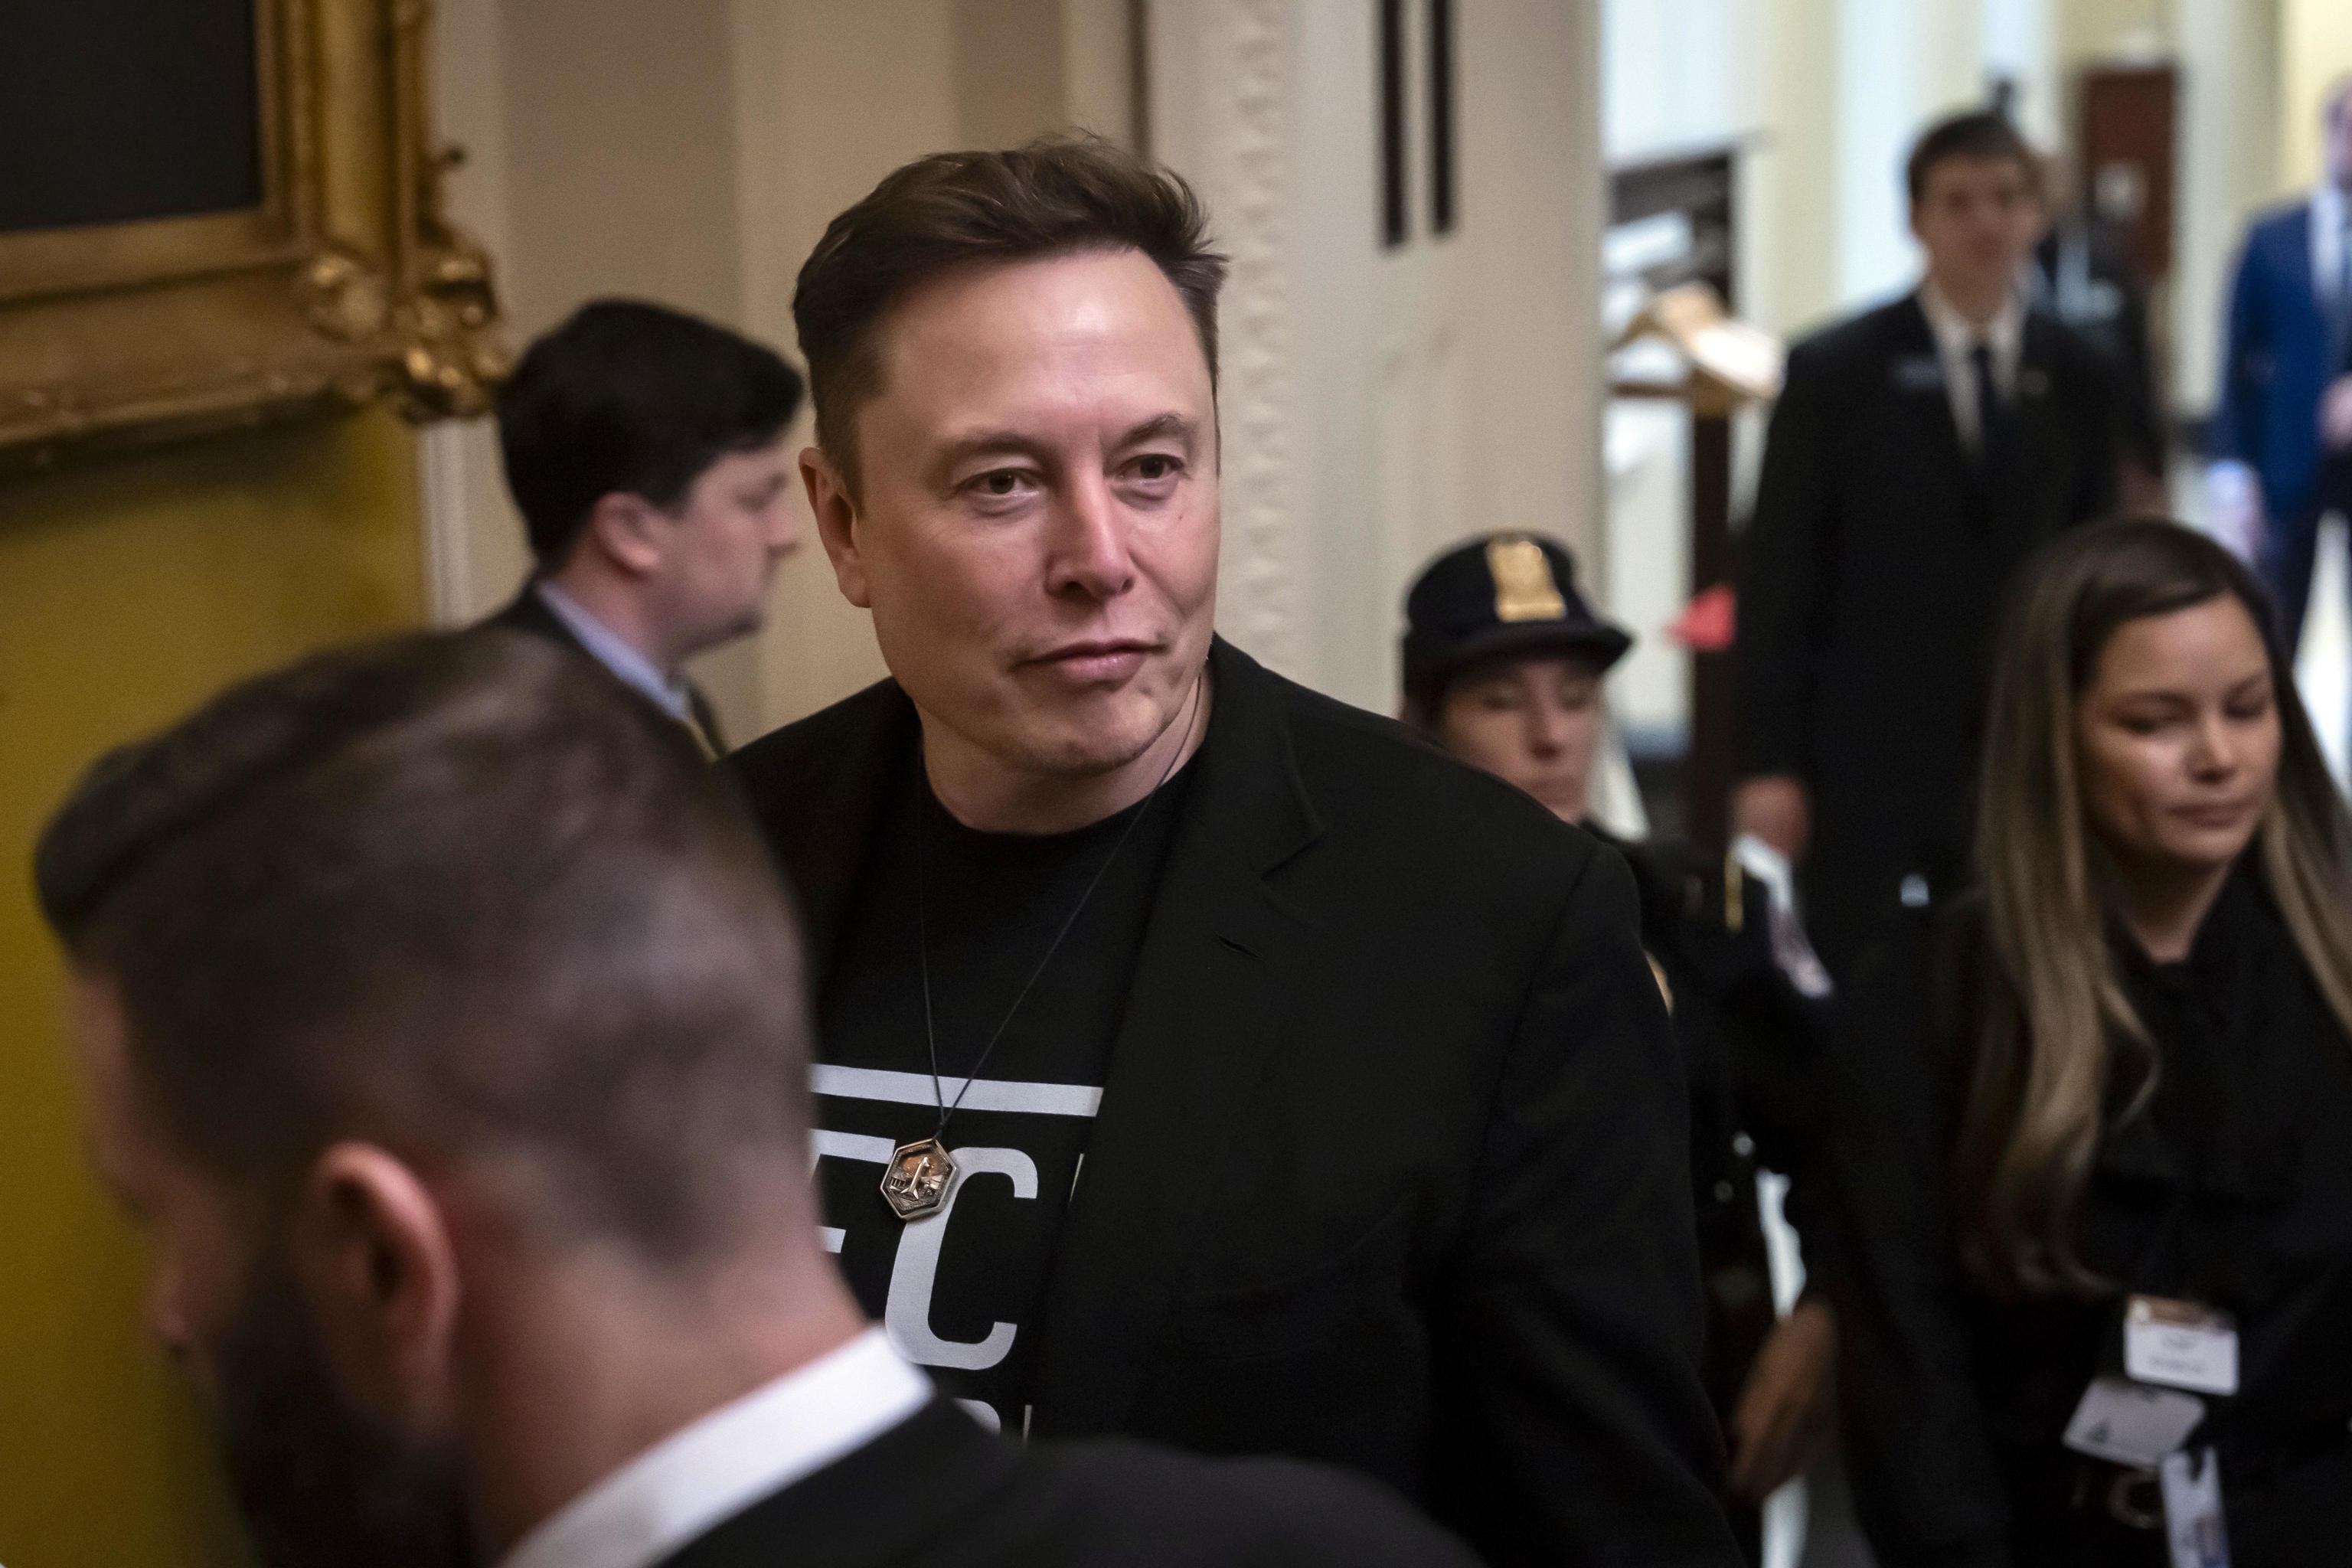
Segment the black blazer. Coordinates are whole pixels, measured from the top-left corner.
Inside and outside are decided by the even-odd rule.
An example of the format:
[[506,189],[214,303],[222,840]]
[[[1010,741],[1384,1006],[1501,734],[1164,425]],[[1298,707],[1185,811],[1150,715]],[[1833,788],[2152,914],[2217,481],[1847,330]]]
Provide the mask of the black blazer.
[[1382,1490],[1324,1468],[1271,1460],[1211,1461],[1118,1442],[1020,1447],[987,1436],[947,1401],[936,1400],[909,1419],[831,1465],[737,1514],[666,1559],[663,1568],[1469,1568],[1475,1560],[1467,1550]]
[[[1717,1500],[1720,1446],[1697,1374],[1700,1321],[1681,1069],[1655,986],[1637,944],[1633,889],[1622,862],[1516,791],[1444,757],[1395,725],[1282,680],[1221,640],[1213,649],[1212,727],[1187,787],[1040,1321],[1032,1430],[1039,1436],[1120,1433],[1210,1452],[1273,1452],[1346,1463],[1395,1484],[1499,1563],[1728,1563],[1737,1560]],[[917,764],[918,716],[904,692],[887,681],[744,748],[729,763],[800,897],[815,975],[824,975],[887,782]]]
[[1814,809],[1814,842],[1806,870],[1810,934],[1834,968],[1896,910],[1906,877],[1920,875],[1937,897],[1968,879],[1976,751],[1989,649],[2000,596],[2021,560],[2053,534],[2111,510],[2117,473],[2114,373],[2099,352],[2049,315],[2030,311],[2024,324],[2010,461],[1985,468],[1961,445],[1928,322],[1916,297],[1905,297],[1800,343],[1790,353],[1784,389],[1772,417],[1753,520],[1741,547],[1737,701],[1743,773],[1795,773],[1808,784]]
[[[528,581],[514,601],[481,624],[524,631],[553,640],[593,658],[593,655],[535,591],[534,584]],[[689,683],[687,689],[693,726],[712,758],[723,756],[727,751],[714,710],[699,688]]]

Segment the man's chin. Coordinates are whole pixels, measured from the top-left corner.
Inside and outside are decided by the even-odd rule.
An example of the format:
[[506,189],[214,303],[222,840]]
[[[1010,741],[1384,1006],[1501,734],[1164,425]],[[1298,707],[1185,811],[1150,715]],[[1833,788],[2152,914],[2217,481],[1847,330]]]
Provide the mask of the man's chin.
[[1055,702],[1023,718],[1011,739],[1027,771],[1076,780],[1107,775],[1131,765],[1150,752],[1176,721],[1181,705],[1171,711],[1129,688],[1087,700]]

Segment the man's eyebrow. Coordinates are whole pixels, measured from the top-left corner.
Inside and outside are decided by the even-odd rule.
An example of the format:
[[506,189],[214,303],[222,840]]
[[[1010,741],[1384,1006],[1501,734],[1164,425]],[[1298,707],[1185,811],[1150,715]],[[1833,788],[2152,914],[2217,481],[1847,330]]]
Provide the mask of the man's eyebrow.
[[979,431],[955,438],[943,445],[936,458],[937,467],[943,470],[980,457],[1002,455],[1043,457],[1045,444],[1013,428]]
[[1150,440],[1173,437],[1190,445],[1197,436],[1198,423],[1183,415],[1171,410],[1141,422],[1124,432],[1113,445],[1115,448],[1123,448]]
[[[979,458],[996,456],[1024,456],[1043,461],[1050,455],[1048,444],[1015,428],[977,430],[947,442],[940,450],[935,467],[942,472]],[[1168,411],[1141,421],[1120,433],[1110,445],[1112,450],[1124,449],[1147,441],[1173,437],[1190,446],[1197,439],[1198,422],[1176,411]]]

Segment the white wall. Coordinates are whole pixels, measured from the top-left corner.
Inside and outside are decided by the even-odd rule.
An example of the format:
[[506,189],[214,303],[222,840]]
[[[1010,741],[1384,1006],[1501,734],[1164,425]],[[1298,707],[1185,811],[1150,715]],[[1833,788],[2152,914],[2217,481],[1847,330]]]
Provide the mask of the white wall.
[[1152,148],[1202,190],[1234,266],[1223,312],[1225,548],[1221,566],[1220,624],[1230,637],[1276,667],[1362,706],[1392,708],[1402,595],[1411,576],[1437,549],[1475,530],[1528,526],[1565,535],[1591,558],[1598,550],[1598,10],[1585,0],[1469,0],[1458,7],[1459,229],[1451,237],[1428,236],[1420,42],[1411,55],[1412,241],[1385,251],[1378,235],[1375,8],[1305,0],[1156,0],[1151,7]]

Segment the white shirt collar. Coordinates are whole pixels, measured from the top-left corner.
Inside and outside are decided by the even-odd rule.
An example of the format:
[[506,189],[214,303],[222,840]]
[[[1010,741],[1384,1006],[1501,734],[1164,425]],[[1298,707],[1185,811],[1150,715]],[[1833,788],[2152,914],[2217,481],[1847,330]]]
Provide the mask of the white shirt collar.
[[683,722],[692,721],[690,692],[683,680],[670,680],[646,658],[549,579],[535,580],[533,589],[545,605],[573,633],[585,648],[615,676]]
[[1979,342],[1992,349],[1997,374],[2013,369],[2021,347],[2026,308],[2021,290],[2012,289],[1995,316],[1982,326],[1971,321],[1954,306],[1928,278],[1922,281],[1917,296],[1941,354],[1948,359],[1956,355],[1963,362]]
[[1923,279],[1916,296],[1937,345],[1937,353],[1955,426],[1963,445],[1972,451],[1979,445],[1982,419],[1977,403],[1972,352],[1980,343],[1990,348],[1993,379],[2004,398],[2012,397],[2016,391],[2026,310],[2022,289],[2012,289],[1995,316],[1981,327],[1963,315],[1929,279]]
[[2315,186],[2311,202],[2311,256],[2315,292],[2322,302],[2332,302],[2343,280],[2343,248],[2351,237],[2347,231],[2347,215],[2345,193],[2332,182],[2324,179]]
[[713,1412],[667,1437],[598,1483],[532,1530],[505,1558],[499,1568],[649,1568],[737,1513],[835,1461],[908,1418],[932,1397],[929,1381],[899,1356],[877,1326],[817,1360]]

